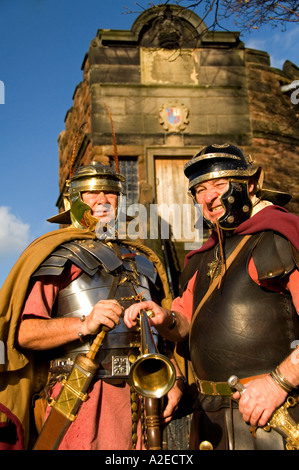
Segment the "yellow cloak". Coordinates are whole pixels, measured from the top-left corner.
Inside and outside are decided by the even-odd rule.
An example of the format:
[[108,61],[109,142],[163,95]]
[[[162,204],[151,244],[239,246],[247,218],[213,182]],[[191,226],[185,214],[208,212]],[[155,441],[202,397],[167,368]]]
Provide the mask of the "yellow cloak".
[[[11,270],[0,291],[0,340],[4,343],[5,355],[4,364],[0,364],[0,403],[6,407],[21,424],[24,434],[24,442],[21,447],[26,448],[28,444],[29,434],[30,402],[32,395],[41,390],[45,383],[47,372],[45,365],[39,364],[38,354],[31,351],[18,350],[15,345],[15,336],[20,316],[26,297],[29,281],[31,276],[46,257],[50,255],[55,248],[65,242],[77,239],[95,238],[94,232],[87,229],[78,229],[71,226],[64,229],[59,229],[48,233],[37,239],[27,247]],[[160,260],[154,252],[139,241],[121,240],[120,242],[139,249],[154,263],[163,285],[164,291],[164,298],[161,304],[166,308],[170,308],[172,300],[167,280],[167,276]],[[8,420],[6,414],[0,412],[0,423]]]

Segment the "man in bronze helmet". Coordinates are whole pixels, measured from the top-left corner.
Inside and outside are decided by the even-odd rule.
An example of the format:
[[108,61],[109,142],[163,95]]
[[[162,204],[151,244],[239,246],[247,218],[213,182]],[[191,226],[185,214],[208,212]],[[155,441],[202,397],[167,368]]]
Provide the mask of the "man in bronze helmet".
[[[299,356],[297,346],[299,342],[299,218],[288,212],[283,207],[290,199],[289,194],[263,189],[263,168],[254,166],[251,158],[246,156],[240,148],[230,144],[208,145],[185,165],[184,172],[189,181],[189,191],[195,202],[201,205],[204,221],[211,230],[211,235],[201,248],[188,254],[181,282],[181,296],[175,299],[170,310],[160,307],[151,301],[132,306],[125,312],[125,321],[128,326],[135,324],[135,317],[140,308],[150,308],[154,313],[151,322],[163,336],[178,342],[178,349],[189,336],[189,354],[195,382],[198,390],[198,397],[195,404],[191,429],[190,448],[231,449],[241,450],[299,448],[298,415]],[[287,408],[287,418],[291,419],[290,434],[284,432],[289,424],[281,424],[274,430],[274,419],[285,401]],[[232,378],[233,374],[240,379],[236,386]]]
[[[50,219],[51,222],[72,223],[69,227],[56,230],[34,241],[21,256],[9,275],[0,293],[1,307],[1,336],[7,343],[7,359],[0,370],[4,387],[0,392],[0,408],[3,425],[1,433],[1,448],[29,448],[33,446],[29,407],[32,395],[37,392],[34,410],[38,430],[43,429],[34,448],[41,449],[55,448],[69,450],[145,449],[147,444],[142,427],[142,403],[134,384],[129,381],[130,368],[140,353],[140,333],[138,328],[128,328],[123,321],[123,310],[134,302],[153,298],[167,306],[171,300],[166,276],[158,257],[139,242],[118,238],[119,200],[123,191],[124,178],[112,168],[95,161],[77,170],[68,182],[68,207],[66,211]],[[162,395],[167,395],[166,407],[160,410],[162,423],[167,423],[171,418],[180,400],[183,381],[174,380],[182,375],[172,356],[167,363],[170,373],[165,390],[160,392],[145,390],[144,396],[159,400]],[[81,379],[82,368],[74,366],[77,356],[86,357],[98,332],[105,331],[94,359],[97,365],[90,387],[84,394],[77,386]],[[63,391],[83,402],[77,414],[56,408]],[[61,421],[53,423],[59,428],[58,437],[51,443],[53,436],[50,425],[58,416]],[[153,328],[152,335],[155,344],[162,340]],[[78,375],[71,384],[67,380],[74,369]],[[40,393],[45,376],[48,381]],[[47,400],[53,406],[46,406],[43,391]],[[50,416],[43,427],[44,419]]]

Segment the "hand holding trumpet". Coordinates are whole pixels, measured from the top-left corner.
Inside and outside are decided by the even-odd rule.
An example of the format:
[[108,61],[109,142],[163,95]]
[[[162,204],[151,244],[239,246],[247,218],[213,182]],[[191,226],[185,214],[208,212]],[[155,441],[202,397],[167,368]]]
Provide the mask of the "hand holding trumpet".
[[130,328],[136,325],[138,316],[141,310],[151,310],[150,321],[150,325],[155,327],[164,338],[173,341],[182,341],[188,336],[190,324],[189,321],[183,314],[166,309],[158,305],[152,301],[144,301],[131,305],[124,313],[124,323]]

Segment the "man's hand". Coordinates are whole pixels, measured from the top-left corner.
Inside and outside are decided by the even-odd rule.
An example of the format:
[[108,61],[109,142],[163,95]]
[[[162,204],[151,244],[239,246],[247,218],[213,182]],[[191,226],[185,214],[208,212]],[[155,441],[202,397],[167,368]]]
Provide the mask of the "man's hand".
[[168,401],[166,406],[160,416],[160,422],[163,426],[164,425],[170,422],[178,408],[179,403],[183,395],[184,383],[182,380],[176,380],[175,384],[173,386],[167,395]]
[[239,399],[239,410],[243,416],[244,420],[254,426],[265,426],[271,417],[274,411],[285,401],[287,394],[284,390],[279,387],[269,375],[263,376],[265,377],[255,379],[249,382],[241,396],[239,392],[235,392],[233,395],[233,399]]
[[82,325],[82,330],[81,330],[84,335],[95,334],[98,332],[100,326],[104,325],[111,329],[120,323],[120,318],[123,311],[123,307],[119,304],[117,300],[112,299],[110,300],[100,300],[93,308],[90,314],[86,318]]
[[[144,301],[132,305],[125,310],[124,317],[124,321],[126,325],[130,328],[137,324],[137,318],[139,314],[142,309],[147,310],[151,310],[154,314],[154,316],[150,316],[150,322],[151,326],[157,326],[162,325],[167,322],[168,316],[168,311],[165,309],[159,306],[153,301]],[[171,318],[170,321],[171,323]]]
[[139,312],[143,309],[152,311],[153,315],[149,317],[151,326],[154,326],[163,337],[171,341],[182,341],[188,336],[190,324],[189,321],[181,312],[175,312],[175,323],[174,321],[173,312],[158,305],[152,301],[144,301],[132,305],[127,309],[125,310],[124,319],[125,324],[130,328],[136,325]]
[[78,334],[88,335],[97,333],[101,325],[106,325],[109,329],[113,329],[116,325],[120,323],[120,319],[123,309],[119,303],[115,300],[100,300],[93,308],[89,315],[86,316],[83,322],[77,317],[66,317],[50,319],[31,318],[23,320],[20,324],[17,333],[16,340],[16,344],[21,347],[27,349],[42,350],[55,348],[74,340],[78,339]]

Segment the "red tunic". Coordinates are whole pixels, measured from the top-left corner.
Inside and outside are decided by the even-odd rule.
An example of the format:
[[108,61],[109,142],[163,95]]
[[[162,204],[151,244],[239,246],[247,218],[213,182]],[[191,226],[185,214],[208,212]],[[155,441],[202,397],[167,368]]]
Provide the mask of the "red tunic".
[[[132,450],[132,416],[130,396],[130,388],[127,384],[123,387],[116,386],[97,380],[91,388],[88,400],[83,403],[76,419],[67,431],[60,445],[58,450]],[[81,273],[80,269],[73,265],[70,270],[61,276],[54,276],[40,277],[33,283],[22,313],[22,319],[29,316],[50,319],[52,307],[59,291],[65,287]],[[137,450],[143,449],[140,413],[139,409]],[[56,384],[51,392],[51,397],[56,398],[60,389],[60,384]],[[52,408],[47,407],[47,415]]]

